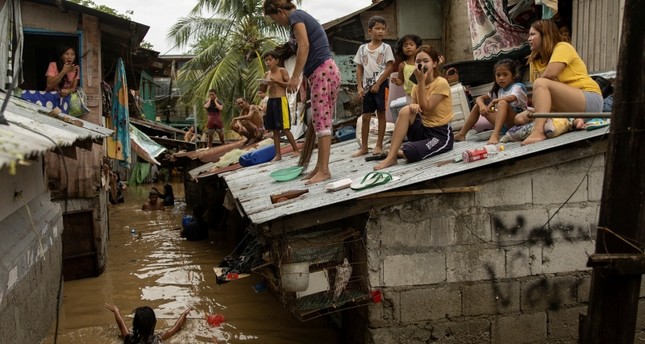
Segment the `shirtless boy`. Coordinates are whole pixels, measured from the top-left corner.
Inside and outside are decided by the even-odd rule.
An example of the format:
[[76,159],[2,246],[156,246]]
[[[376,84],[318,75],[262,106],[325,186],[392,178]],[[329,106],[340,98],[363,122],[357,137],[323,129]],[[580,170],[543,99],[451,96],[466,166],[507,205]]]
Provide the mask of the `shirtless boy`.
[[159,195],[156,191],[152,190],[149,194],[149,198],[148,202],[144,203],[142,207],[142,210],[150,210],[148,211],[157,210],[164,210],[164,206],[162,202],[159,202]]
[[286,95],[286,89],[290,78],[286,69],[278,66],[279,61],[277,53],[270,51],[263,56],[266,65],[269,70],[265,76],[265,80],[268,87],[268,99],[264,121],[265,128],[272,131],[275,150],[276,153],[273,161],[277,161],[282,159],[280,148],[280,131],[286,136],[293,149],[293,155],[299,155],[299,151],[294,138],[290,130],[290,111],[288,101]]
[[248,139],[243,144],[255,143],[263,138],[264,127],[262,121],[262,115],[258,107],[249,103],[246,99],[240,97],[236,101],[236,105],[240,108],[240,112],[239,116],[233,118],[231,122],[231,129]]

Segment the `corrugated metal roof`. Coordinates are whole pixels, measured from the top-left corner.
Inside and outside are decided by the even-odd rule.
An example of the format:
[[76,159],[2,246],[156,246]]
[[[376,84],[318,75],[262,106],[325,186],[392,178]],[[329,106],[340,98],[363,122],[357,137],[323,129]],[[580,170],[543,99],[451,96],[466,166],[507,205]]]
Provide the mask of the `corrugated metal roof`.
[[[297,158],[286,158],[276,163],[270,163],[249,167],[221,175],[225,180],[234,198],[238,200],[244,212],[254,224],[263,224],[283,217],[374,194],[470,170],[535,153],[545,151],[572,143],[608,134],[608,127],[590,131],[578,131],[522,147],[519,142],[506,143],[504,151],[490,158],[468,163],[463,162],[446,164],[442,166],[437,166],[438,162],[449,160],[470,149],[480,148],[487,142],[483,141],[474,141],[456,142],[452,151],[426,160],[408,164],[399,159],[399,164],[384,170],[401,179],[360,191],[346,189],[335,192],[326,192],[324,188],[327,183],[346,178],[358,179],[372,171],[375,162],[367,162],[362,158],[351,159],[351,153],[359,147],[354,140],[333,145],[331,151],[330,168],[333,178],[328,181],[312,185],[306,185],[299,179],[287,182],[275,182],[268,174],[274,170],[297,165]],[[308,189],[309,192],[297,198],[272,205],[270,195],[293,189]],[[316,162],[316,150],[311,159],[310,170]]]
[[[10,125],[0,125],[0,169],[12,162],[31,155],[41,154],[58,146],[64,147],[73,145],[78,140],[103,138],[112,134],[112,130],[66,115],[61,115],[82,123],[82,127],[74,125],[46,115],[50,110],[15,97],[11,97],[6,108],[4,115]],[[0,92],[0,104],[4,101],[6,94]],[[25,128],[33,130],[49,137],[52,141],[44,137]]]

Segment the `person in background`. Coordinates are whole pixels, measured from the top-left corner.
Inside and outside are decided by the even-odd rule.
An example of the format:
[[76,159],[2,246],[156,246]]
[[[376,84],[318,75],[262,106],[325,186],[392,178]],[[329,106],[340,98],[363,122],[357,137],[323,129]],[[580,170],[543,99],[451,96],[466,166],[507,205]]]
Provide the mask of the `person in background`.
[[393,68],[394,57],[391,46],[383,41],[387,28],[387,24],[384,18],[379,16],[372,16],[368,22],[368,33],[371,37],[371,41],[360,46],[353,60],[357,65],[356,75],[357,79],[357,91],[359,96],[363,101],[362,114],[361,144],[360,148],[352,154],[352,158],[368,154],[368,142],[370,123],[373,114],[376,110],[378,122],[378,132],[376,144],[372,151],[372,155],[379,156],[383,153],[383,143],[386,125],[386,118],[385,113],[388,88],[388,80]]
[[149,194],[149,198],[148,202],[144,203],[142,207],[142,210],[147,211],[160,210],[164,210],[164,206],[162,202],[159,202],[159,192],[154,189],[152,190],[151,190]]
[[[568,43],[563,39],[557,26],[552,20],[538,20],[531,25],[528,40],[531,52],[528,59],[530,67],[530,79],[533,83],[533,95],[532,102],[537,113],[561,112],[601,112],[603,108],[603,99],[601,91],[598,85],[588,74],[586,66],[572,45]],[[536,118],[530,135],[524,140],[522,144],[532,144],[546,139],[545,128],[546,118]],[[585,129],[585,121],[577,117],[572,124],[575,129]],[[558,127],[554,118],[554,127]]]
[[213,89],[209,90],[208,98],[206,102],[203,106],[207,110],[208,119],[206,127],[207,127],[207,147],[210,148],[212,147],[213,135],[216,131],[218,135],[221,143],[223,146],[225,143],[223,127],[222,116],[221,111],[223,111],[223,105],[221,101],[217,98],[216,91]]
[[188,307],[180,316],[172,327],[168,330],[161,334],[155,334],[156,318],[154,311],[150,307],[146,306],[139,307],[134,310],[134,317],[132,321],[132,331],[129,330],[124,321],[117,306],[105,303],[105,308],[111,311],[114,315],[116,322],[125,344],[159,344],[167,340],[180,331],[186,320],[186,318],[192,309],[192,307]]
[[417,48],[422,45],[422,39],[418,36],[411,33],[400,38],[395,45],[395,56],[400,62],[398,66],[398,72],[397,76],[392,76],[391,81],[394,85],[403,86],[406,95],[408,105],[411,100],[411,94],[414,84],[410,79],[416,67],[415,62]]
[[172,186],[169,184],[165,184],[164,187],[164,191],[162,194],[156,187],[152,187],[153,191],[157,192],[159,199],[160,197],[163,201],[162,202],[164,206],[173,206],[174,204],[174,194]]
[[286,93],[286,89],[289,78],[288,73],[286,69],[278,66],[279,60],[277,53],[270,51],[263,55],[268,70],[265,76],[268,87],[269,97],[267,103],[266,114],[264,118],[264,125],[266,129],[272,131],[275,150],[275,158],[271,161],[278,161],[282,159],[280,142],[281,132],[286,136],[292,148],[293,155],[296,156],[300,154],[295,140],[290,130],[291,124],[291,118],[290,109]]
[[264,132],[264,127],[262,115],[258,107],[249,103],[245,98],[240,97],[236,101],[236,105],[239,107],[240,111],[239,115],[231,120],[231,129],[243,136],[247,138],[244,144],[254,143],[262,140]]
[[194,142],[196,138],[195,129],[195,127],[194,126],[190,126],[184,137],[184,141],[189,142]]
[[190,241],[198,241],[208,239],[208,228],[206,220],[206,208],[202,205],[197,205],[193,210],[193,221],[185,225],[180,233],[181,237],[185,238]]
[[58,59],[54,62],[50,62],[46,74],[47,85],[46,90],[49,91],[58,91],[59,96],[64,97],[76,91],[80,79],[79,70],[79,66],[75,64],[76,56],[76,52],[74,48],[68,45],[62,45],[57,48],[57,53]]
[[332,123],[340,81],[340,73],[333,59],[327,36],[320,23],[310,15],[302,10],[298,10],[291,0],[265,0],[263,6],[264,14],[280,25],[291,28],[290,44],[296,51],[296,63],[287,86],[287,91],[296,92],[303,76],[308,79],[310,85],[309,89],[311,93],[311,110],[314,130],[318,139],[318,156],[315,168],[305,176],[306,184],[314,184],[331,178],[329,163],[331,147]]

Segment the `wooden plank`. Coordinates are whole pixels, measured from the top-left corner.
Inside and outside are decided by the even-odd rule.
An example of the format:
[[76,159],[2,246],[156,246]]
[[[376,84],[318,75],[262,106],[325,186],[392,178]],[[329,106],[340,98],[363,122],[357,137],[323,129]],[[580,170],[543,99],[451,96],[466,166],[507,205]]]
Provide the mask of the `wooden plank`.
[[384,192],[359,198],[361,200],[376,198],[401,197],[404,196],[414,196],[435,194],[454,193],[465,193],[476,192],[480,191],[480,188],[476,186],[469,186],[465,187],[452,187],[437,189],[433,189],[411,190],[402,191]]

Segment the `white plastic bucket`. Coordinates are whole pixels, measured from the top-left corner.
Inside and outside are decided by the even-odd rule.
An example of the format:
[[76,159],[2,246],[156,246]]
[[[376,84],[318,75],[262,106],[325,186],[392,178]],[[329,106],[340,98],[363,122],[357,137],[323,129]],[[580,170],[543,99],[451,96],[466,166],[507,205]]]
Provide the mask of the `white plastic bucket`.
[[309,285],[309,262],[299,262],[297,263],[285,264],[280,267],[282,290],[289,292],[299,292],[307,290]]

